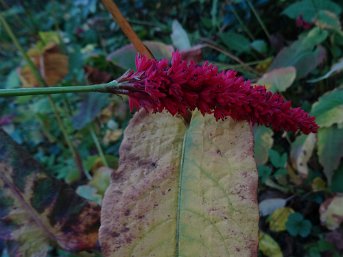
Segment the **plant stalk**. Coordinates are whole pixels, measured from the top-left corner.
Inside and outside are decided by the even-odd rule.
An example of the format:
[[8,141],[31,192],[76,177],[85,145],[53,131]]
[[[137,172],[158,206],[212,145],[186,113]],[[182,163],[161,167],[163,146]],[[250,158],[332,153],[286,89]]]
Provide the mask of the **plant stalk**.
[[117,85],[119,84],[115,81],[104,84],[87,85],[81,86],[64,86],[48,87],[26,88],[4,89],[0,89],[0,96],[6,97],[15,96],[38,95],[64,94],[67,93],[82,93],[91,92],[114,93],[122,93],[121,89]]

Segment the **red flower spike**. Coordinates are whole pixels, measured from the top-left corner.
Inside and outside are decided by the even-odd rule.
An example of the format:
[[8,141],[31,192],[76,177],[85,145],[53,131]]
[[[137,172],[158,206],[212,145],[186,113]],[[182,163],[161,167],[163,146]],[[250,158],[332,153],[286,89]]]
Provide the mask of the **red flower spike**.
[[245,81],[243,77],[239,77],[235,71],[230,70],[221,72],[213,65],[206,62],[200,65],[182,60],[180,53],[174,52],[172,58],[170,65],[166,59],[161,61],[149,59],[144,56],[136,56],[136,63],[137,72],[128,72],[119,79],[119,83],[124,81],[128,90],[129,102],[131,110],[135,109],[144,108],[148,111],[153,112],[161,112],[166,109],[173,115],[178,114],[186,117],[188,112],[198,108],[202,114],[213,114],[217,120],[224,119],[229,116],[235,120],[245,120],[255,124],[261,124],[272,127],[276,131],[283,130],[295,132],[299,130],[306,134],[312,133],[316,133],[319,127],[315,122],[315,118],[311,116],[300,108],[291,108],[291,102],[286,100],[280,95],[276,93],[268,92],[264,86],[251,86],[249,81]]

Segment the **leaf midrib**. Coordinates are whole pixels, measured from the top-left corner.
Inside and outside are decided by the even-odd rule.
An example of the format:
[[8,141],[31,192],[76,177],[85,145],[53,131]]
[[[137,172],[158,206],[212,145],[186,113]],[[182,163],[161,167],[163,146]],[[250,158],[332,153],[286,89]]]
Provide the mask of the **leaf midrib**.
[[176,242],[175,257],[179,257],[180,255],[180,229],[181,225],[180,221],[181,215],[182,195],[183,175],[184,166],[185,158],[185,154],[186,144],[188,139],[189,127],[186,127],[186,129],[184,135],[182,144],[180,162],[179,169],[178,190],[177,203],[176,224]]

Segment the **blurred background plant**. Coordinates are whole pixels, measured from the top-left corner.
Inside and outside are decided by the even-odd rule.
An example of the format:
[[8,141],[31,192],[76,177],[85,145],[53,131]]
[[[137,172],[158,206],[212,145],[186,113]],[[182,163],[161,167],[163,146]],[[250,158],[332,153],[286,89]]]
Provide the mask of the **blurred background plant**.
[[[255,156],[260,177],[259,196],[261,217],[260,224],[260,256],[272,257],[277,256],[343,256],[343,162],[343,78],[340,73],[343,69],[343,33],[341,25],[343,0],[302,0],[290,1],[250,0],[152,1],[143,0],[139,1],[115,1],[138,35],[157,58],[170,57],[173,50],[180,50],[184,57],[199,62],[206,60],[216,64],[221,69],[235,69],[255,83],[264,84],[271,90],[281,94],[316,117],[320,129],[317,135],[305,135],[290,133],[275,133],[270,129],[262,126],[254,128],[255,146]],[[46,96],[29,96],[13,98],[0,98],[0,126],[17,142],[23,145],[53,176],[70,184],[79,195],[100,205],[104,193],[109,183],[110,173],[117,165],[119,148],[123,131],[132,115],[129,111],[125,98],[102,94],[70,94],[51,96],[67,134],[80,157],[82,173],[75,162],[59,124],[53,116],[54,110]],[[92,0],[58,1],[22,1],[0,0],[1,15],[15,34],[16,39],[40,71],[47,85],[76,85],[109,82],[117,77],[128,68],[134,68],[135,51],[100,1]],[[4,27],[0,25],[0,88],[10,88],[43,86],[37,79]],[[48,256],[97,256],[98,253],[69,253],[52,246]],[[0,239],[0,257],[8,256],[8,244]]]

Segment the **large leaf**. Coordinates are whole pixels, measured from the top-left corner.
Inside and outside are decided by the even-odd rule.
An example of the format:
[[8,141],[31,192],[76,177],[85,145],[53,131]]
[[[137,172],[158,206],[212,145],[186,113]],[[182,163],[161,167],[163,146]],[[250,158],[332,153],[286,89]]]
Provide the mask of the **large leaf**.
[[103,108],[107,105],[108,105],[108,100],[109,96],[106,94],[100,93],[94,93],[90,94],[86,94],[84,95],[80,105],[78,113],[74,116],[72,120],[73,126],[76,129],[81,129],[83,128],[95,119],[101,112]]
[[312,106],[311,115],[315,116],[317,124],[321,127],[329,127],[336,123],[338,124],[343,123],[343,89],[337,89],[327,93],[320,97],[318,101]]
[[64,249],[73,251],[80,250],[94,249],[96,246],[100,213],[100,207],[95,204],[89,203],[74,192],[72,188],[58,180],[47,175],[38,164],[30,155],[17,145],[7,134],[0,130],[0,238],[7,241],[13,255],[21,257],[45,256],[49,248],[49,244],[57,244]]
[[100,242],[104,256],[136,257],[151,256],[186,256],[190,257],[213,256],[257,256],[258,227],[257,186],[257,174],[252,151],[252,131],[247,122],[236,122],[230,119],[216,122],[213,116],[194,113],[189,125],[185,125],[183,120],[166,113],[151,114],[141,111],[134,116],[126,130],[120,152],[120,164],[118,170],[112,174],[112,182],[105,195],[102,211],[102,222],[100,230]]
[[294,42],[288,47],[283,48],[277,55],[270,66],[269,71],[273,70],[273,69],[292,66],[296,68],[296,76],[298,79],[306,76],[312,71],[320,64],[324,61],[326,54],[325,48],[317,46],[326,39],[328,35],[328,32],[318,28],[314,28]]
[[338,167],[341,159],[343,156],[343,129],[335,126],[328,128],[323,128],[318,131],[318,151],[319,161],[324,168],[324,172],[328,180],[329,184],[331,184],[331,180],[334,172]]

